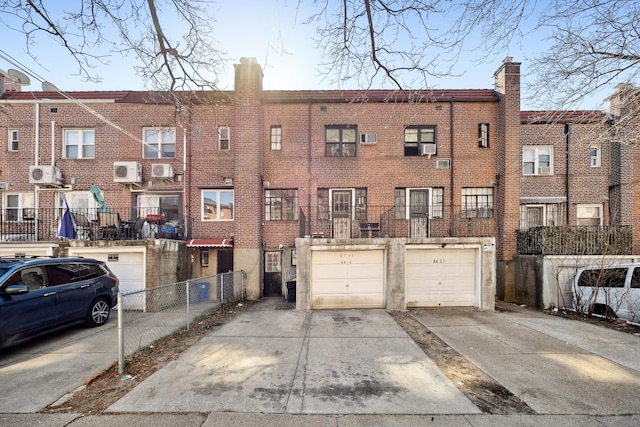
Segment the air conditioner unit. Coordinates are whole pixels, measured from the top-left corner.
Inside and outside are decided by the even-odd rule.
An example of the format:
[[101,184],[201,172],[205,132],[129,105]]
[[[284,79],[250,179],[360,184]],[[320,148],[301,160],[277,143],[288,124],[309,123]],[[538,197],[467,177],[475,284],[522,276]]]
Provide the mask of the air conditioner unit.
[[428,156],[435,155],[436,153],[436,144],[432,143],[424,143],[420,145],[420,155],[423,156]]
[[172,165],[168,164],[152,164],[152,178],[173,178],[174,174]]
[[362,133],[361,136],[361,144],[365,145],[367,144],[374,145],[372,144],[377,144],[377,133]]
[[436,162],[436,169],[449,169],[450,167],[450,159],[437,159]]
[[142,168],[140,163],[135,161],[122,161],[120,162],[114,162],[114,182],[121,183],[138,183],[142,182]]
[[541,175],[550,175],[551,173],[551,168],[549,167],[542,167],[538,168],[538,174]]
[[29,183],[39,185],[48,185],[59,186],[63,185],[63,178],[61,170],[58,167],[50,165],[38,165],[34,166],[30,166],[29,173]]

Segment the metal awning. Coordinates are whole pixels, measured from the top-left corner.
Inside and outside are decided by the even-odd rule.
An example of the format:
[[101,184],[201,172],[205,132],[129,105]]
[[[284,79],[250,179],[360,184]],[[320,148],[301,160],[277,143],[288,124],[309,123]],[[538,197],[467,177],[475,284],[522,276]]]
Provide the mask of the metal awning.
[[563,196],[558,197],[520,197],[520,204],[554,204],[565,203],[567,202],[567,198]]
[[187,241],[186,246],[189,247],[215,248],[229,248],[233,247],[233,239],[227,238],[229,239],[221,238],[215,238],[211,239],[192,239]]

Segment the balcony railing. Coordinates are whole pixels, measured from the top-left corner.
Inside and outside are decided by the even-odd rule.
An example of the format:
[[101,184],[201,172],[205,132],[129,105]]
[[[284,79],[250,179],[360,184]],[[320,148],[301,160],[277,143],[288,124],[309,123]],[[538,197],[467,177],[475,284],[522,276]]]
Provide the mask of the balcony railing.
[[[188,218],[171,212],[167,212],[157,209],[140,209],[128,207],[120,209],[111,209],[101,212],[96,209],[75,209],[71,210],[77,240],[95,241],[100,240],[138,240],[160,238],[166,238],[183,240],[191,237],[188,232],[191,228],[192,221]],[[53,209],[42,208],[25,210],[22,216],[16,215],[14,211],[7,215],[0,214],[0,241],[4,242],[17,241],[52,241],[64,239],[60,234],[60,224],[64,213],[63,209]]]
[[537,227],[517,231],[517,253],[524,255],[615,255],[631,254],[632,249],[632,226],[604,226],[600,227],[580,226],[561,226],[559,227]]
[[300,237],[308,236],[332,238],[416,237],[478,237],[495,236],[495,221],[490,210],[476,211],[462,211],[459,206],[453,208],[446,206],[439,209],[440,215],[436,215],[418,212],[409,214],[407,219],[406,207],[384,206],[367,206],[366,209],[353,207],[342,216],[331,213],[327,213],[322,209],[318,210],[318,206],[300,207]]

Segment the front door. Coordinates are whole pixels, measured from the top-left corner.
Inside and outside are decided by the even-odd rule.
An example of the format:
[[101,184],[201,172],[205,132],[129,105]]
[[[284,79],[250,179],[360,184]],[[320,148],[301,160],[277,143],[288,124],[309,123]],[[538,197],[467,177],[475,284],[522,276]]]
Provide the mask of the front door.
[[265,251],[265,259],[263,285],[263,297],[282,296],[281,251]]
[[410,237],[429,237],[429,189],[420,189],[418,190],[410,190],[409,195],[410,230]]
[[351,238],[351,200],[352,194],[351,190],[334,190],[332,193],[332,238],[342,238],[346,239]]

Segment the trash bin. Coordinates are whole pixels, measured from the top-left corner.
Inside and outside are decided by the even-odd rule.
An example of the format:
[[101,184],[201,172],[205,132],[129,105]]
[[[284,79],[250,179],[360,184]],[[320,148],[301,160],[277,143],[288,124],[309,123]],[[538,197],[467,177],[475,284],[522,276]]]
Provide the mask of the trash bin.
[[193,291],[197,296],[197,302],[203,302],[208,300],[209,298],[209,283],[205,282],[199,282],[194,284]]
[[287,301],[291,303],[295,303],[296,301],[296,281],[290,281],[288,282],[287,283]]

